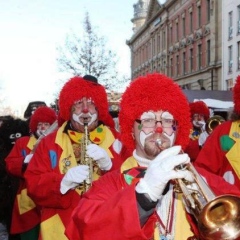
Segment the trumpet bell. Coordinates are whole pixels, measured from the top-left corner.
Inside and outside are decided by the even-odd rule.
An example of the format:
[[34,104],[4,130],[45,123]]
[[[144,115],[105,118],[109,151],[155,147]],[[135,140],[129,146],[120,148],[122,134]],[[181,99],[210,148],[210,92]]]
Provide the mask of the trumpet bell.
[[224,195],[215,198],[215,199],[207,203],[202,210],[198,217],[198,225],[200,233],[204,239],[213,240],[221,239],[222,240],[229,240],[238,239],[240,236],[240,198],[236,196],[230,195]]

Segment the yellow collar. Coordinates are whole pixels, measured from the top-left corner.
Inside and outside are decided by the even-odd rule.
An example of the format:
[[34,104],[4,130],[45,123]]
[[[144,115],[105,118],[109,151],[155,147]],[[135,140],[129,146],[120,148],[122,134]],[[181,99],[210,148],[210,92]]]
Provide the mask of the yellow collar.
[[[103,125],[101,125],[89,133],[89,135],[90,141],[96,144],[101,144],[105,138],[106,132],[106,131]],[[72,130],[68,130],[68,134],[72,141],[76,143],[81,143],[81,142],[82,137],[83,139],[84,133],[77,132]]]

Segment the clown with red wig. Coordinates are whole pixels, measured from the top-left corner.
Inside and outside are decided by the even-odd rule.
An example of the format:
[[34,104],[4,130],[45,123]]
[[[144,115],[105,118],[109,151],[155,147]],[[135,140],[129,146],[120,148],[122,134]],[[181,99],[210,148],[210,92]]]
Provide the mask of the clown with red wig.
[[186,216],[185,210],[181,201],[182,195],[176,193],[173,189],[172,179],[180,178],[192,182],[192,174],[187,170],[175,171],[176,165],[189,163],[190,159],[183,151],[188,144],[191,125],[189,103],[178,85],[173,80],[162,74],[155,73],[140,77],[133,81],[123,94],[120,106],[119,120],[123,143],[131,149],[132,155],[125,160],[121,167],[121,172],[117,171],[110,172],[101,177],[82,198],[73,213],[71,222],[68,226],[66,233],[69,239],[100,240],[116,240],[171,239],[184,240],[194,235],[195,225],[191,228]]
[[224,122],[217,126],[207,139],[196,160],[195,161],[195,165],[202,168],[200,171],[203,175],[207,171],[214,175],[207,178],[207,181],[213,184],[216,182],[215,179],[218,179],[217,183],[215,186],[216,192],[221,193],[230,193],[232,192],[240,196],[240,76],[238,76],[235,85],[233,89],[233,98],[234,106],[232,114],[231,119]]
[[206,122],[209,118],[210,112],[208,106],[202,101],[198,101],[190,103],[189,103],[191,118],[192,126],[189,137],[190,137],[189,145],[187,147],[185,151],[189,154],[191,161],[194,162],[198,155],[200,150],[199,141],[200,134],[204,132],[205,130],[205,126]]
[[24,173],[27,167],[33,156],[33,152],[32,151],[36,143],[38,138],[44,135],[47,129],[57,120],[57,116],[54,110],[45,106],[37,108],[31,117],[29,125],[31,135],[22,137],[17,140],[14,146],[9,154],[5,159],[6,163],[6,168],[9,173],[14,176],[20,179],[19,184],[19,188],[15,199],[12,217],[11,230],[10,229],[11,234],[20,234],[21,240],[28,239],[37,240],[39,236],[40,211],[33,200],[28,196],[26,185],[26,181],[24,179]]
[[[93,181],[106,172],[116,169],[119,169],[126,155],[129,155],[119,139],[119,134],[115,129],[114,122],[108,110],[107,94],[104,87],[100,85],[95,77],[90,75],[82,77],[74,77],[67,81],[60,92],[59,99],[59,118],[61,121],[61,125],[57,131],[45,137],[39,144],[25,174],[29,194],[38,205],[42,207],[42,216],[40,228],[41,238],[45,240],[60,239],[67,239],[64,233],[65,227],[70,219],[72,211],[79,201],[82,194],[83,183],[89,183],[90,170],[93,177]],[[94,169],[90,169],[90,166],[80,160],[86,157],[90,157],[95,164]],[[88,137],[87,142],[83,143],[85,138]]]

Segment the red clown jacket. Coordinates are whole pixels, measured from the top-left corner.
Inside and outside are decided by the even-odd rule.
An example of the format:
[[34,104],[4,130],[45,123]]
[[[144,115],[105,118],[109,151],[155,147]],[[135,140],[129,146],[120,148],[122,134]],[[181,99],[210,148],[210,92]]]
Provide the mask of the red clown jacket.
[[[226,121],[214,129],[213,133],[209,136],[199,154],[194,164],[201,174],[204,176],[208,173],[206,178],[208,183],[214,188],[214,192],[216,192],[219,194],[231,193],[240,196],[240,159],[239,155],[240,151],[240,121],[233,122],[231,121]],[[209,178],[209,173],[211,174]]]
[[[60,184],[64,175],[66,166],[64,164],[66,160],[70,161],[70,167],[76,166],[77,164],[69,136],[63,132],[66,122],[57,130],[59,131],[50,134],[43,139],[38,146],[30,163],[25,173],[25,177],[27,184],[29,194],[42,209],[40,232],[42,239],[46,240],[59,239],[67,239],[64,233],[65,227],[70,219],[71,213],[78,203],[80,199],[80,191],[76,190],[70,190],[65,194],[60,193]],[[122,162],[120,152],[113,150],[116,149],[115,144],[119,144],[119,140],[115,137],[117,133],[107,127],[105,127],[106,133],[105,139],[100,146],[102,146],[106,150],[113,160],[113,168],[119,168]]]
[[[155,228],[157,220],[156,213],[152,214],[146,223],[143,227],[140,226],[139,215],[135,193],[135,181],[130,185],[127,184],[125,176],[117,171],[106,174],[93,184],[92,188],[85,194],[73,212],[71,220],[66,230],[66,234],[70,240],[90,240],[94,239],[103,240],[113,239],[118,240],[130,239],[133,240],[140,240],[159,239],[159,235],[155,234],[157,229]],[[182,221],[176,230],[177,236],[175,236],[177,240],[185,240],[188,238],[183,238],[179,232],[181,230],[185,232],[191,230],[192,232],[188,239],[192,239],[193,233],[194,231],[195,237],[199,238],[199,232],[194,217],[186,212],[185,215],[181,216]],[[228,192],[235,195],[238,193],[233,190],[228,190],[225,188],[219,190],[219,181],[218,177],[214,178],[214,175],[202,169],[200,169],[204,174],[203,176],[212,184],[214,193],[217,195]],[[188,224],[185,224],[184,218],[186,218]],[[136,171],[133,164],[133,171]],[[179,210],[176,214],[180,214]],[[201,237],[202,240],[205,238]]]
[[5,160],[6,164],[7,171],[12,175],[20,179],[19,184],[17,195],[15,199],[13,210],[11,226],[11,231],[10,229],[11,234],[23,233],[31,229],[40,223],[40,212],[33,201],[28,195],[25,181],[23,175],[23,162],[25,158],[31,151],[37,139],[33,136],[27,136],[21,138],[17,140],[13,148]]

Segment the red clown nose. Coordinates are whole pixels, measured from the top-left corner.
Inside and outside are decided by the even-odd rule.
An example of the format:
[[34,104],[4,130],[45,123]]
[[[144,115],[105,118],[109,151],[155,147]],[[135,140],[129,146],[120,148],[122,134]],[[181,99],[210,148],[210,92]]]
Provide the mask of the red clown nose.
[[83,108],[83,113],[88,113],[88,109],[86,107],[84,110]]
[[162,127],[157,127],[155,131],[157,133],[162,133],[163,131]]

